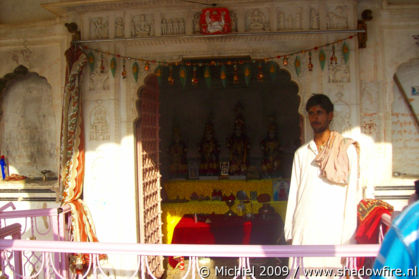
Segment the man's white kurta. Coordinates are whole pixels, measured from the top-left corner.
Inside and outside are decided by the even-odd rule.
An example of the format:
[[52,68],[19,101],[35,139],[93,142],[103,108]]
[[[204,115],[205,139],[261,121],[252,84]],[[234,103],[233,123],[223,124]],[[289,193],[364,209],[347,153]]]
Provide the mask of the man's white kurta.
[[[347,151],[349,160],[350,170],[349,184],[345,186],[330,183],[320,176],[320,168],[313,162],[318,152],[315,142],[312,139],[310,142],[300,147],[296,152],[294,157],[284,230],[286,241],[292,239],[292,245],[336,245],[354,243],[354,235],[357,224],[357,205],[361,199],[361,192],[358,186],[358,172],[357,153],[354,146],[350,145]],[[341,260],[336,258],[322,259],[313,259],[304,260],[304,266],[339,266]]]

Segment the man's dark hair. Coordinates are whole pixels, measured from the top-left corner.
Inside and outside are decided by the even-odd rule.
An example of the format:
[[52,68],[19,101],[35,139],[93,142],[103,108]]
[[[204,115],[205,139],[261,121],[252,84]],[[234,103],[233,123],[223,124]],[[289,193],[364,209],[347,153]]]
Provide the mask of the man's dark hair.
[[415,183],[415,192],[418,197],[419,197],[419,180],[417,180],[413,183]]
[[309,99],[306,104],[306,111],[308,112],[311,107],[318,105],[326,111],[327,113],[335,111],[334,110],[334,106],[329,97],[323,94],[313,94]]

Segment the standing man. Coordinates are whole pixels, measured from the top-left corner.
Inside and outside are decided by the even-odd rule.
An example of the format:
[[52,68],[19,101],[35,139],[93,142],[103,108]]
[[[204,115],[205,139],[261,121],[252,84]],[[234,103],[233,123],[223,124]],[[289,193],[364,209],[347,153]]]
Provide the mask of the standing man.
[[[355,243],[354,236],[357,224],[357,205],[361,198],[361,192],[358,186],[358,144],[352,140],[343,138],[339,133],[328,129],[333,117],[334,105],[327,96],[322,94],[315,94],[307,101],[306,110],[314,135],[314,139],[300,147],[295,153],[294,157],[284,230],[287,243],[295,245],[335,245]],[[340,258],[304,258],[304,267],[342,267]]]

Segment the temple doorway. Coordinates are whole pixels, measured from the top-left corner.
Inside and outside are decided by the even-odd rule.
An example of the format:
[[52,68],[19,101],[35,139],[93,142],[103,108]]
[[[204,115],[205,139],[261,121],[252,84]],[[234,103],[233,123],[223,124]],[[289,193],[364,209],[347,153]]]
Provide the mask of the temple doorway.
[[[256,62],[249,57],[240,58],[206,59],[187,60],[181,65],[177,66],[163,67],[159,69],[160,105],[160,128],[161,172],[163,181],[179,178],[188,178],[205,175],[196,171],[199,167],[202,152],[201,144],[206,127],[210,121],[213,127],[213,133],[219,149],[218,159],[220,163],[229,161],[228,139],[232,135],[235,125],[238,106],[241,111],[249,147],[248,152],[248,166],[245,178],[254,179],[270,177],[290,178],[294,150],[300,146],[303,136],[301,118],[298,112],[300,101],[298,85],[292,80],[289,72],[279,67],[276,63],[260,61]],[[266,172],[264,165],[264,146],[269,133],[274,128],[280,145],[279,166],[274,172]],[[181,141],[185,153],[181,163],[184,166],[174,167],[172,158],[176,141]]]

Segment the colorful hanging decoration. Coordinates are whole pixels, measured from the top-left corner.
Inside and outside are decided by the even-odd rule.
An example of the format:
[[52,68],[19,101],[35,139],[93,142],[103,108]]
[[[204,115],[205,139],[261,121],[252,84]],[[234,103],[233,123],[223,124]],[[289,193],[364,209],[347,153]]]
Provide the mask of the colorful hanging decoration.
[[283,66],[287,66],[288,64],[288,57],[286,56],[284,56],[283,61]]
[[[192,76],[191,80],[193,85],[199,81],[201,70],[207,87],[211,87],[212,84],[211,67],[217,67],[220,71],[219,77],[224,88],[227,84],[227,66],[232,68],[232,84],[240,83],[239,71],[243,70],[245,83],[248,87],[252,78],[251,67],[255,67],[255,79],[262,82],[265,78],[263,68],[264,63],[272,81],[276,78],[279,68],[280,60],[282,65],[288,66],[290,57],[295,56],[294,64],[297,75],[301,74],[301,55],[307,55],[308,62],[307,66],[309,71],[313,71],[313,51],[318,51],[320,68],[323,70],[327,59],[324,47],[331,47],[330,64],[337,65],[336,46],[342,43],[341,49],[344,62],[348,64],[350,51],[347,40],[354,38],[356,36],[352,35],[346,38],[327,43],[310,48],[296,51],[291,53],[284,54],[280,56],[266,57],[252,63],[259,63],[253,65],[244,60],[230,60],[222,62],[217,62],[213,60],[206,62],[194,62],[190,61],[182,65],[179,70],[179,76],[174,77],[173,67],[178,65],[182,62],[176,62],[158,61],[141,58],[130,57],[91,48],[87,46],[82,46],[87,56],[87,62],[92,72],[95,70],[97,55],[100,55],[99,68],[100,73],[104,73],[107,69],[105,58],[109,55],[110,61],[109,68],[114,78],[118,64],[122,65],[121,70],[121,75],[124,80],[127,76],[125,65],[126,60],[133,61],[132,68],[134,78],[137,82],[140,66],[143,65],[145,72],[150,71],[150,63],[157,63],[160,67],[160,79],[164,67],[169,67],[169,74],[166,81],[171,85],[175,84],[175,79],[178,78],[184,88],[186,86],[187,76],[186,67],[191,67]],[[213,20],[211,24],[215,24],[218,20]]]
[[326,55],[324,50],[322,48],[319,52],[319,61],[321,68],[321,70],[324,70],[324,68],[326,60]]
[[309,57],[308,70],[311,71],[313,70],[312,58],[312,54],[310,50],[309,55]]
[[233,67],[233,84],[239,84],[238,68],[237,64],[234,64]]
[[342,46],[342,52],[345,63],[346,64],[348,62],[349,58],[349,47],[345,41]]
[[269,63],[269,71],[271,78],[272,81],[276,81],[275,80],[277,76],[277,64],[272,61],[270,62]]
[[226,68],[224,64],[221,66],[220,73],[220,79],[223,86],[225,88],[227,84],[226,73]]
[[260,82],[262,82],[264,78],[263,69],[261,62],[259,62],[257,69],[258,69],[257,76],[257,80]]
[[244,67],[244,78],[246,86],[249,86],[250,82],[250,78],[251,74],[250,65],[248,64],[247,63]]
[[225,34],[231,32],[231,20],[228,8],[216,7],[212,7],[208,8],[202,10],[200,17],[200,30],[201,34],[210,34],[208,35],[217,34]]
[[330,64],[333,65],[333,64],[336,65],[337,63],[337,58],[335,54],[335,47],[333,44],[332,49],[332,54],[330,58]]
[[125,65],[125,60],[123,60],[123,66],[122,70],[121,75],[123,79],[126,79],[127,75],[127,73]]
[[298,56],[296,56],[294,64],[295,68],[295,70],[298,77],[301,71],[301,64],[300,57]]
[[132,70],[133,76],[136,82],[137,82],[139,73],[139,66],[137,62],[134,62],[132,65]]
[[182,65],[179,70],[179,78],[183,88],[185,88],[186,82],[186,67],[183,65]]
[[100,69],[100,73],[104,73],[105,72],[104,59],[103,54],[101,54],[101,60]]
[[113,77],[115,77],[116,68],[117,66],[117,62],[115,57],[113,57],[110,62],[110,69]]
[[149,62],[146,62],[144,66],[144,71],[147,71],[145,72],[149,71],[150,67],[150,66]]
[[204,71],[204,79],[206,83],[207,87],[207,88],[211,88],[211,82],[212,82],[211,78],[211,74],[209,65],[206,65]]
[[194,66],[192,68],[192,78],[191,80],[192,86],[197,86],[198,84],[197,72],[197,68],[198,67]]
[[161,86],[162,80],[162,69],[160,65],[155,69],[155,74],[157,78],[159,86],[160,84]]
[[174,81],[173,74],[173,67],[174,66],[170,65],[168,71],[169,71],[168,76],[168,84],[170,85],[174,85],[175,79]]
[[91,52],[89,52],[87,56],[88,63],[90,68],[91,72],[93,72],[95,67],[95,57],[93,53]]

